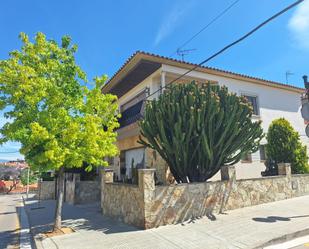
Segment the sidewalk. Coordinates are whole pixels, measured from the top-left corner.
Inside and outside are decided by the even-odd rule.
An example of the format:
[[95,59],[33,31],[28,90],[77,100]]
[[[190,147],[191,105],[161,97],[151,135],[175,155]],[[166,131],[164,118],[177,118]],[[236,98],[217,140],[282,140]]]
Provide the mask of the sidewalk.
[[[228,248],[254,248],[276,238],[299,231],[309,229],[309,196],[305,196],[292,199],[270,203],[252,207],[229,211],[227,214],[217,215],[215,220],[210,220],[206,217],[183,224],[171,225],[144,231],[107,218],[102,216],[98,205],[86,205],[74,206],[65,204],[63,214],[63,225],[72,227],[76,231],[75,233],[43,239],[40,244],[44,248],[52,249],[56,248],[93,249],[97,248],[138,249],[170,249],[179,248],[188,249],[199,248],[203,249]],[[43,231],[50,229],[53,219],[55,201],[46,201],[42,202],[43,209],[30,209],[37,206],[36,202],[31,200],[26,202],[26,207],[33,233],[37,234]]]

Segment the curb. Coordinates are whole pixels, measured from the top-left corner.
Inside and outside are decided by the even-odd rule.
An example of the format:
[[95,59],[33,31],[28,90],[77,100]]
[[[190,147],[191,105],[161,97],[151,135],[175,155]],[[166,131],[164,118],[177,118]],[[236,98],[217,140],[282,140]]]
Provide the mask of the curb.
[[24,200],[22,196],[22,201],[20,207],[20,211],[19,215],[20,221],[20,249],[32,249],[31,242],[30,228],[27,214],[26,213],[24,206]]
[[[42,244],[40,236],[36,235],[36,236],[33,234],[31,229],[30,226],[29,227],[29,232],[30,230],[29,236],[31,237],[32,247],[32,248],[30,247],[29,249],[44,249],[43,245]],[[23,205],[22,209],[24,210],[25,214],[27,217],[27,221],[29,220],[29,216],[28,213],[24,207],[25,205],[25,200],[23,196],[22,195]],[[29,223],[27,224],[29,225]],[[22,249],[21,247],[20,249]]]
[[294,239],[309,235],[309,226],[308,228],[298,231],[275,238],[265,243],[254,248],[255,249],[262,249],[266,247],[283,243]]

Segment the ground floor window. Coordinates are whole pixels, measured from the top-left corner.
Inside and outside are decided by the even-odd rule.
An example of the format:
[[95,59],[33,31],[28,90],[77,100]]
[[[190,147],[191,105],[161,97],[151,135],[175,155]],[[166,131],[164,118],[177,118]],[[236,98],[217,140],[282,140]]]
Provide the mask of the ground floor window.
[[137,170],[145,167],[145,148],[135,148],[137,149],[133,149],[122,151],[121,150],[120,161],[120,172],[122,180],[129,180],[137,177]]

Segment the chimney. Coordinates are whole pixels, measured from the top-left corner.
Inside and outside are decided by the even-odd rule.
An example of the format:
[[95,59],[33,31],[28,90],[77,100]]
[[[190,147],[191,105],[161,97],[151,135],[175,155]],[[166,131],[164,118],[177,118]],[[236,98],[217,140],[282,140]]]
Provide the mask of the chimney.
[[306,75],[303,76],[304,84],[306,89],[309,89],[309,87],[308,76]]

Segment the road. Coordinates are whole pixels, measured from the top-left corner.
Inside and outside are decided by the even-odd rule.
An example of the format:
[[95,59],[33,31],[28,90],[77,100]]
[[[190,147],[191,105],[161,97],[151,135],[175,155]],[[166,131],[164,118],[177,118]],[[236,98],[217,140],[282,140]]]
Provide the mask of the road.
[[19,205],[21,199],[21,195],[17,195],[13,194],[15,195],[0,195],[0,248],[3,249],[7,248],[11,249],[14,248],[19,248],[19,224],[18,213],[17,209]]

